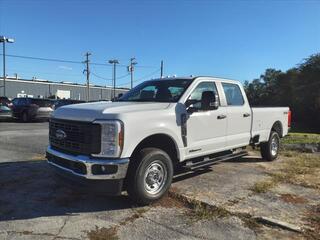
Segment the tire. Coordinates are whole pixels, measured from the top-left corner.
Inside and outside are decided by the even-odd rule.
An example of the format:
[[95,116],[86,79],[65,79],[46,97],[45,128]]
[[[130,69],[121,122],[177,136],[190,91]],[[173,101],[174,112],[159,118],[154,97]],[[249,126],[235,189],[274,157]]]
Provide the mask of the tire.
[[143,205],[149,204],[159,199],[164,196],[167,192],[171,184],[173,175],[173,165],[171,160],[168,154],[162,150],[157,148],[144,148],[137,154],[132,159],[128,170],[127,181],[127,191],[130,198],[137,203]]
[[29,118],[28,113],[25,111],[24,111],[21,116],[21,121],[25,123],[26,122],[28,122]]
[[273,131],[271,131],[268,142],[261,143],[260,146],[260,150],[262,158],[268,161],[272,161],[276,159],[278,155],[280,147],[280,138],[277,132]]

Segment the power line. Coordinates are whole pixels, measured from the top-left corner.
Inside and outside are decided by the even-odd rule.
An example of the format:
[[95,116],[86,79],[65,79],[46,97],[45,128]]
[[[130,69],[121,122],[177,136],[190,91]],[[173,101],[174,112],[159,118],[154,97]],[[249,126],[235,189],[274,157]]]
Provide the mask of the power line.
[[43,58],[35,57],[25,56],[15,55],[11,55],[7,54],[6,56],[10,57],[19,58],[35,60],[48,61],[56,62],[69,63],[78,64],[82,64],[82,62],[77,61],[65,60],[59,59]]
[[80,77],[83,75],[81,74],[74,74],[66,73],[62,73],[54,72],[56,73],[50,72],[34,71],[24,70],[22,71],[18,69],[14,68],[8,68],[10,69],[6,69],[12,72],[16,72],[18,74],[22,74],[20,73],[25,74],[36,75],[40,74],[51,75],[60,76],[58,75],[65,76],[73,76]]
[[[91,72],[91,74],[98,78],[109,81],[112,81],[114,79],[110,78],[105,78],[100,76],[93,72]],[[121,79],[126,77],[130,75],[129,72],[128,74],[120,76],[121,77],[117,77],[117,79]]]
[[[77,64],[81,64],[84,63],[80,61],[68,60],[61,59],[47,58],[37,57],[18,55],[6,54],[7,57],[19,58],[26,59],[34,60],[47,61],[55,62],[68,63]],[[114,66],[112,64],[104,63],[91,62],[90,65],[104,66],[108,66],[110,67]],[[157,68],[154,66],[146,66],[140,65],[137,67],[142,68]],[[127,65],[123,65],[119,64],[118,66],[127,68]],[[0,54],[1,56],[4,54]]]
[[[158,69],[157,70],[146,75],[138,79],[137,79],[134,81],[132,82],[138,82],[146,79],[147,78],[148,78],[159,72],[160,72],[161,69],[160,68]],[[122,86],[130,84],[130,82],[126,82],[128,83],[119,84],[118,86]]]

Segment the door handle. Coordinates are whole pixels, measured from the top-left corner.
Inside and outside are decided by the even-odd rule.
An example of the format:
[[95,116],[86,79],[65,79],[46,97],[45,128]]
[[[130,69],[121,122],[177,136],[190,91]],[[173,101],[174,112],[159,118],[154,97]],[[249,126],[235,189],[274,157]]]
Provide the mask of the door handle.
[[217,118],[217,119],[221,120],[219,119],[223,119],[227,117],[226,115],[218,115]]
[[249,117],[251,115],[249,113],[245,113],[244,112],[243,117]]

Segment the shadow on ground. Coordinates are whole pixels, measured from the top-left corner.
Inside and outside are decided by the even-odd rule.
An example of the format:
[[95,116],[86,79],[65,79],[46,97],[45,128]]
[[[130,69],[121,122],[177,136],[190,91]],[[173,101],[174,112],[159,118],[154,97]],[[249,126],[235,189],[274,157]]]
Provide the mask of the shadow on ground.
[[[88,212],[110,211],[114,210],[131,208],[135,204],[126,196],[111,197],[99,194],[95,194],[89,191],[79,191],[60,181],[57,181],[56,176],[53,170],[44,160],[39,161],[31,161],[0,163],[0,221],[23,219],[30,219],[39,217],[58,216]],[[173,178],[173,183],[175,183],[211,172],[213,167],[189,172],[180,172]],[[262,158],[252,157],[230,160],[228,162],[262,162]]]
[[116,197],[109,197],[101,195],[95,195],[77,191],[66,186],[55,180],[55,173],[46,162],[42,161],[36,161],[14,162],[0,164],[0,221],[23,219],[30,219],[39,217],[58,216],[81,213],[82,212],[92,212],[113,210],[130,208],[133,204],[126,196]]

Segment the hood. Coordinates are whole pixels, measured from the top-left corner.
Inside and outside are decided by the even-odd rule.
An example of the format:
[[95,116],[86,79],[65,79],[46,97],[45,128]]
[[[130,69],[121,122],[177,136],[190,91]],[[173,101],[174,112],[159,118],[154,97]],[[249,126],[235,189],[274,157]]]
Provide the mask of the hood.
[[86,103],[63,106],[54,111],[52,115],[53,118],[57,118],[70,120],[85,121],[92,121],[96,119],[103,119],[112,118],[116,115],[126,113],[144,111],[150,111],[166,109],[170,104],[170,103],[141,102],[93,102],[91,103]]

